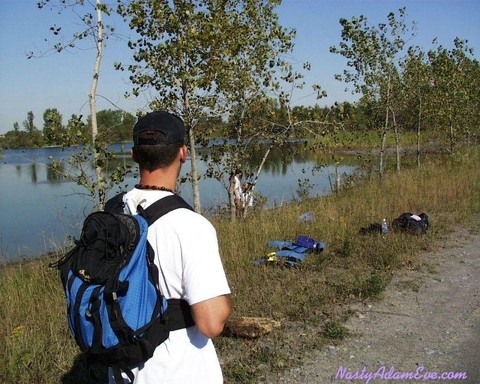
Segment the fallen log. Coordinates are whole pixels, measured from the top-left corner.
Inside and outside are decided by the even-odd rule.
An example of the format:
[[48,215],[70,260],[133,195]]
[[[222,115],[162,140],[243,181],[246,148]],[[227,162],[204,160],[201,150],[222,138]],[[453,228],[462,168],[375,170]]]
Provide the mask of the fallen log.
[[269,318],[255,317],[236,317],[228,320],[226,324],[225,329],[223,333],[226,336],[233,336],[243,338],[253,339],[258,338],[271,332],[274,328],[278,328],[281,326],[281,322]]

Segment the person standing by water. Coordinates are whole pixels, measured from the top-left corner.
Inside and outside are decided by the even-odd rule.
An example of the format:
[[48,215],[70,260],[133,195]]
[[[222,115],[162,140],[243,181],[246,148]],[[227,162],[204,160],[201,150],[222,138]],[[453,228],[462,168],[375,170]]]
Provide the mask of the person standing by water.
[[243,175],[242,171],[240,169],[236,169],[234,173],[230,176],[230,194],[232,195],[235,206],[235,212],[237,218],[243,217],[243,211],[244,207],[243,194],[241,182],[241,179]]
[[[189,304],[194,325],[190,327],[171,331],[168,339],[157,347],[152,357],[140,366],[133,369],[136,384],[176,383],[180,384],[191,383],[219,384],[223,382],[221,368],[211,339],[221,333],[231,312],[230,291],[219,253],[216,231],[210,222],[202,216],[186,208],[181,208],[170,212],[159,219],[149,227],[148,240],[155,252],[155,263],[158,267],[160,291],[168,299],[183,299]],[[132,150],[132,159],[140,165],[140,183],[124,195],[125,213],[136,214],[138,204],[145,209],[156,201],[175,193],[175,188],[181,167],[187,156],[187,148],[184,141],[185,131],[183,122],[179,117],[164,111],[157,111],[148,114],[138,120],[133,129],[134,146]],[[110,384],[115,382],[112,374],[109,378]]]

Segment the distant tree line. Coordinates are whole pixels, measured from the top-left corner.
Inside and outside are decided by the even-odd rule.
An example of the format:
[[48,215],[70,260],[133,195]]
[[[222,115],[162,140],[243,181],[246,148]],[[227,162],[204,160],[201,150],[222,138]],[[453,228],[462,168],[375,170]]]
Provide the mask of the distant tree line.
[[[290,138],[301,137],[324,137],[332,134],[336,130],[357,133],[390,129],[395,124],[397,129],[406,132],[423,132],[439,138],[452,150],[458,141],[476,142],[479,138],[480,116],[480,65],[465,41],[456,38],[454,50],[448,50],[442,46],[424,53],[418,48],[411,48],[400,63],[394,79],[389,84],[379,83],[375,85],[380,91],[375,95],[366,90],[358,102],[335,103],[331,106],[294,106],[282,105],[272,98],[257,102],[257,106],[249,113],[247,125],[254,130],[269,126],[272,131],[288,125],[293,121],[300,122],[304,129],[292,131]],[[29,111],[22,125],[15,121],[13,128],[0,139],[0,147],[5,148],[21,148],[62,145],[66,146],[91,144],[91,116],[84,121],[83,117],[73,114],[65,125],[61,113],[55,108],[47,108],[43,114],[43,125],[41,129],[35,125],[33,112]],[[97,114],[98,133],[97,141],[107,143],[131,141],[131,132],[137,118],[133,114],[120,110],[99,110]],[[236,122],[234,114],[230,119],[204,118],[198,122],[198,131],[202,134],[198,144],[206,144],[210,138],[236,138]],[[385,127],[386,93],[381,91],[388,86],[391,90],[388,111],[390,118],[389,126]]]
[[[62,114],[55,108],[47,108],[43,114],[43,127],[39,128],[35,125],[33,112],[28,112],[26,120],[22,124],[23,130],[20,126],[18,122],[15,122],[12,130],[6,133],[0,140],[0,147],[9,149],[49,146],[68,146],[92,144],[90,130],[91,120],[90,116],[84,122],[81,116],[73,114],[68,121],[64,125]],[[119,110],[112,110],[102,110],[97,113],[98,134],[97,141],[105,143],[126,142],[131,140],[132,127],[136,121],[136,117],[130,113]]]

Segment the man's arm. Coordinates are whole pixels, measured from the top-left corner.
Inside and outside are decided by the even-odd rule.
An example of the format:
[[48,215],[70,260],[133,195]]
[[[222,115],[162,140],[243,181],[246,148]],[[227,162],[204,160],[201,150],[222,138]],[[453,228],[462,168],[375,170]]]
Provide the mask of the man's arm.
[[222,333],[226,322],[231,312],[231,304],[229,295],[223,295],[193,304],[191,307],[193,318],[198,329],[205,336],[211,338],[215,337]]

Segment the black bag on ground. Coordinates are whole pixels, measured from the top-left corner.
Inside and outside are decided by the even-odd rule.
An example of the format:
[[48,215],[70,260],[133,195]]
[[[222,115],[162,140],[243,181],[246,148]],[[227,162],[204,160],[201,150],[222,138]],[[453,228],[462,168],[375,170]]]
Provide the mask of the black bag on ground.
[[359,234],[363,235],[375,233],[382,233],[382,227],[381,223],[373,223],[368,226],[369,227],[364,227],[360,228],[359,233]]
[[398,218],[394,219],[392,223],[392,228],[394,231],[398,231],[410,233],[420,235],[426,233],[429,226],[429,221],[427,213],[421,213],[419,216],[409,212],[406,212],[401,214]]

